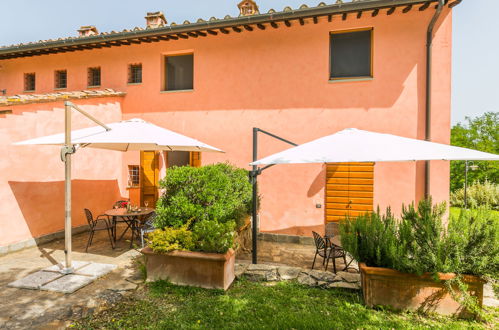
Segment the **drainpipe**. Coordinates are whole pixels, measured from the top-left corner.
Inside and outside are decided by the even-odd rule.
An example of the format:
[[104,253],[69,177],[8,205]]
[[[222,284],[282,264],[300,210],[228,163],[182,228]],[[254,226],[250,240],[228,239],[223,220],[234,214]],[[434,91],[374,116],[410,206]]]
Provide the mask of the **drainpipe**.
[[[437,9],[430,22],[427,30],[426,59],[426,98],[425,121],[425,141],[431,141],[431,102],[432,98],[431,89],[432,77],[431,73],[432,69],[432,51],[433,33],[435,25],[437,21],[441,14],[442,10],[444,6],[444,0],[439,0],[438,3]],[[429,197],[430,179],[430,163],[427,159],[425,162],[425,198]]]

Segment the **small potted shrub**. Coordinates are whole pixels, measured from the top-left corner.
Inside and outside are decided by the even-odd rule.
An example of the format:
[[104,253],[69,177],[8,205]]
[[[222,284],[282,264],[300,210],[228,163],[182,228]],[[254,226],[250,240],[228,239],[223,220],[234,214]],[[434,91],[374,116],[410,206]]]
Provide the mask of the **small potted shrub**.
[[234,249],[236,233],[249,214],[251,199],[251,189],[247,171],[225,164],[216,164],[198,168],[190,167],[176,167],[169,169],[165,178],[160,185],[164,191],[157,205],[156,231],[149,235],[147,247],[141,251],[146,257],[147,276],[149,280],[166,279],[176,284],[210,288],[227,289],[235,278],[234,274],[235,254]]
[[499,224],[493,213],[483,210],[476,212],[463,211],[458,218],[450,218],[446,229],[442,220],[446,210],[445,204],[435,205],[429,199],[420,202],[417,209],[413,206],[403,207],[401,219],[396,219],[389,209],[382,215],[379,211],[342,222],[340,228],[342,245],[359,262],[364,300],[368,306],[382,305],[402,310],[414,310],[467,317],[480,315],[483,296],[483,277],[487,276],[497,278],[499,274]]

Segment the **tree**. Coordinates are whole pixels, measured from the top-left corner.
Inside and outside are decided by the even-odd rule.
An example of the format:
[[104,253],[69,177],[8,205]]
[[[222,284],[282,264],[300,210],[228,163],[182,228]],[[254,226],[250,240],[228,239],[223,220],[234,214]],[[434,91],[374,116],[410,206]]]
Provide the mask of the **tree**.
[[[488,112],[479,117],[473,118],[465,117],[466,124],[459,123],[452,127],[451,132],[451,145],[458,146],[498,154],[499,154],[499,112]],[[477,161],[472,163],[478,166],[478,169],[474,171],[468,171],[468,184],[478,181],[483,182],[487,180],[493,183],[498,183],[499,179],[499,162],[489,161]],[[451,161],[451,192],[464,187],[465,165],[465,161]]]

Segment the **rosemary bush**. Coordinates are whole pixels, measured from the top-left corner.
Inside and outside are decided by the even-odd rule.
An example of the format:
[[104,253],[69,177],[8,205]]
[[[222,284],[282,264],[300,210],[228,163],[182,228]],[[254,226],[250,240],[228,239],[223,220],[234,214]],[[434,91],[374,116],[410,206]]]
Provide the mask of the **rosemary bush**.
[[381,214],[379,209],[375,212],[344,221],[340,225],[340,230],[343,247],[353,255],[355,259],[370,266],[379,267],[386,267],[409,273],[417,274],[430,273],[435,274],[439,272],[447,273],[466,274],[499,278],[499,221],[493,212],[483,209],[475,212],[463,210],[458,218],[450,217],[447,229],[443,224],[443,217],[445,213],[445,204],[433,205],[431,198],[420,202],[417,208],[413,205],[403,208],[401,218],[397,220],[388,208],[385,214]]

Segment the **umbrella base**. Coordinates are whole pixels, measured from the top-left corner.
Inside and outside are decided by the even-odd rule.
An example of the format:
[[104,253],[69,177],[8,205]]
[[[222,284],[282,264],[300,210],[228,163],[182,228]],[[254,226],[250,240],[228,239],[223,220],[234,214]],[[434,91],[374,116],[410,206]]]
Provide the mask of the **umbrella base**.
[[54,265],[29,275],[23,278],[7,284],[10,287],[48,291],[70,294],[91,283],[115,269],[117,265],[86,262],[74,261],[72,270],[65,268],[60,264]]

